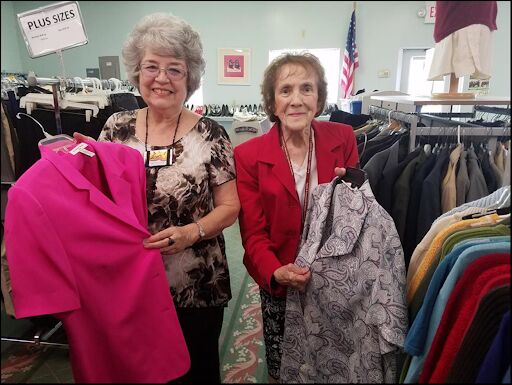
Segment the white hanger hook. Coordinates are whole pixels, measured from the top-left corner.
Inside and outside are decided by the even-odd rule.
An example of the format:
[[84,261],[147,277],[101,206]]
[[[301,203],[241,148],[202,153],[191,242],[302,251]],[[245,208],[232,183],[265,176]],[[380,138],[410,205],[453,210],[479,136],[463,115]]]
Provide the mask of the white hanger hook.
[[23,115],[28,117],[32,119],[41,129],[46,138],[51,138],[52,136],[51,134],[47,133],[39,121],[38,121],[32,116],[28,114],[22,112],[18,112],[16,115],[17,119],[21,119],[21,116],[19,115]]

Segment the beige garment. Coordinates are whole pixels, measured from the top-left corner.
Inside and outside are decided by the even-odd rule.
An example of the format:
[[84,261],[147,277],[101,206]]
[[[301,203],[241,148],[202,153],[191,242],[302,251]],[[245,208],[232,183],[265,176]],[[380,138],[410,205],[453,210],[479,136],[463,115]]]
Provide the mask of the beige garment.
[[504,169],[503,186],[510,185],[511,164],[511,152],[510,145],[511,141],[509,140],[506,145],[508,149],[507,151],[506,149],[506,154],[504,157],[504,162],[505,166]]
[[497,142],[496,149],[494,156],[494,162],[497,168],[503,173],[504,173],[505,169],[505,151],[504,146],[501,142]]
[[496,178],[497,182],[497,187],[499,188],[503,186],[503,177],[504,179],[503,171],[498,168],[495,162],[494,155],[493,151],[489,151],[489,161],[491,169]]
[[11,316],[15,316],[13,303],[12,300],[12,289],[10,281],[10,276],[8,267],[7,263],[6,252],[5,241],[6,240],[2,239],[1,246],[1,289],[3,297],[3,302],[6,314]]
[[454,32],[435,44],[431,68],[430,68],[428,80],[443,80],[443,76],[454,73],[457,78],[469,75],[476,79],[489,79],[491,76],[491,63],[492,33],[488,26],[480,24],[473,24],[458,30]]
[[1,106],[1,112],[2,140],[5,143],[9,157],[9,159],[12,170],[15,170],[15,166],[14,149],[11,134],[11,126],[5,110],[3,103]]
[[423,258],[424,255],[439,232],[451,225],[460,221],[464,216],[485,210],[481,207],[469,207],[462,211],[454,213],[454,214],[436,219],[427,233],[416,247],[412,254],[407,272],[407,287],[410,287],[410,282]]
[[462,144],[458,144],[452,151],[449,158],[449,162],[447,170],[442,182],[441,203],[442,213],[447,212],[456,207],[456,170],[459,159],[463,148]]

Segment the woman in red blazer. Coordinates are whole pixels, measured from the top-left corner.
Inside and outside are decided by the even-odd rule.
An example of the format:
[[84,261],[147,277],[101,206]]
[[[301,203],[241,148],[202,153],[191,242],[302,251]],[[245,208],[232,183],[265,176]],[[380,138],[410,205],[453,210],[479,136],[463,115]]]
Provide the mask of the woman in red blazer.
[[262,90],[265,111],[274,125],[267,134],[252,139],[237,146],[234,151],[237,176],[237,187],[241,205],[239,219],[243,246],[245,250],[244,263],[250,275],[260,287],[267,364],[270,382],[278,381],[280,364],[287,285],[302,290],[310,279],[310,272],[293,264],[297,253],[309,197],[313,188],[319,184],[329,182],[337,175],[342,175],[346,166],[355,167],[358,163],[358,153],[352,127],[338,123],[314,121],[322,113],[327,97],[327,86],[323,68],[317,58],[310,54],[286,54],[274,60],[265,71]]

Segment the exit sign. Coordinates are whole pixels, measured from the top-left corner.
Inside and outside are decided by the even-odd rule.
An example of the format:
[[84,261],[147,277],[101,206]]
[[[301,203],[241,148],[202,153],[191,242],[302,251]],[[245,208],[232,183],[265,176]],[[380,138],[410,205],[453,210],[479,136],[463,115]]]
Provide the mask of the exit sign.
[[434,1],[426,1],[425,4],[426,8],[426,12],[425,16],[424,23],[435,23],[436,9],[436,2]]

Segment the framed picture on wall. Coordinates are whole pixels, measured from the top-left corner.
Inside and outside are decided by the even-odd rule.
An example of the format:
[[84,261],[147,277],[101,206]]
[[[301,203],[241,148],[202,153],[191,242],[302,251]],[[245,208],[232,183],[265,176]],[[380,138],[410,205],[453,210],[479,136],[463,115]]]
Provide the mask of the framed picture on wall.
[[250,49],[234,49],[218,48],[218,84],[231,85],[250,85]]

